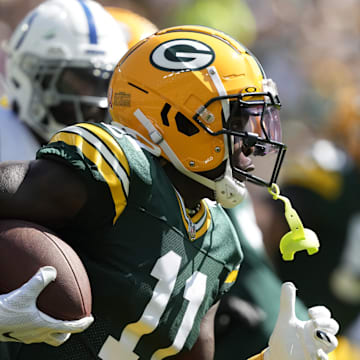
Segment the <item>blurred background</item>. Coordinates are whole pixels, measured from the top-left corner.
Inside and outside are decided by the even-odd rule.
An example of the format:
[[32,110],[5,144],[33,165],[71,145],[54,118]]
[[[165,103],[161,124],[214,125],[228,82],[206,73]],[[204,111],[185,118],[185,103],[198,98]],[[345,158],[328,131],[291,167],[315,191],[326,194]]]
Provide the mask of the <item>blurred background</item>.
[[[251,50],[263,66],[268,77],[274,79],[277,84],[282,104],[281,117],[283,129],[283,142],[289,146],[284,165],[291,164],[301,151],[306,150],[317,138],[328,137],[341,143],[349,152],[360,169],[360,4],[360,0],[168,0],[123,0],[119,1],[99,0],[102,5],[129,9],[148,19],[159,28],[177,25],[190,24],[210,26],[227,33],[241,42]],[[43,1],[40,0],[0,0],[0,43],[6,42],[17,25],[29,11]],[[332,206],[334,221],[321,209],[315,216],[324,214],[324,223],[328,222],[339,228],[337,222],[338,212],[343,213],[344,223],[360,212],[357,193],[360,188],[360,171],[349,191],[345,202],[357,204],[343,210],[336,201],[325,204],[326,209]],[[354,253],[356,260],[356,313],[360,305],[360,268],[358,259],[360,255],[360,246]],[[4,51],[0,46],[0,98],[5,92],[2,76],[4,72]],[[269,211],[262,213],[261,206],[255,206],[261,228],[267,228],[268,224],[262,225],[261,219],[269,218]],[[258,193],[267,195],[266,188],[248,186],[255,197]],[[269,219],[271,231],[263,233],[270,234],[279,220]],[[324,262],[328,262],[328,267],[332,270],[336,264],[329,262],[325,255]],[[360,317],[356,333],[360,345]],[[359,245],[360,219],[355,241]],[[336,263],[339,262],[341,251],[337,252]],[[345,233],[345,229],[339,237],[332,240],[339,243],[339,238]],[[322,177],[319,188],[323,188],[324,182]],[[298,208],[303,211],[300,215],[312,212]],[[331,271],[325,266],[326,277]],[[330,236],[333,230],[330,226],[328,230]],[[286,170],[280,176],[280,183]],[[310,199],[310,206],[314,205]]]
[[[336,100],[344,90],[355,95],[360,91],[360,5],[358,0],[270,0],[138,0],[100,1],[105,6],[118,6],[132,10],[146,17],[160,28],[173,25],[188,24],[208,25],[228,33],[251,49],[261,62],[268,76],[274,79],[277,83],[283,107],[281,113],[285,143],[290,145],[286,161],[290,161],[292,155],[301,147],[312,141],[331,119],[337,104]],[[42,1],[36,0],[0,0],[0,42],[8,39],[14,28],[27,12]],[[4,53],[0,49],[0,73],[4,72]],[[4,92],[0,82],[0,95]]]

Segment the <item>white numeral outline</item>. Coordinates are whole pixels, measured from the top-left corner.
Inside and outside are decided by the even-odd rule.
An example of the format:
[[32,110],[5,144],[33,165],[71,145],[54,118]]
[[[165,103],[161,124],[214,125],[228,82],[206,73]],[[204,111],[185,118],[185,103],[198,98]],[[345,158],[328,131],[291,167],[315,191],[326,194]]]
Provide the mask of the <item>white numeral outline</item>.
[[[159,280],[154,289],[152,297],[146,306],[142,315],[138,321],[127,325],[123,330],[119,342],[110,335],[107,338],[100,351],[98,356],[103,360],[135,360],[140,359],[138,355],[133,352],[141,337],[154,331],[158,325],[161,317],[166,308],[172,294],[180,268],[181,262],[181,257],[173,251],[171,251],[158,259],[152,270],[151,275]],[[191,330],[197,313],[206,293],[206,286],[207,276],[197,271],[186,281],[184,297],[189,302],[182,321],[172,345],[166,348],[157,350],[152,356],[150,360],[160,360],[166,357],[174,355],[182,349]]]

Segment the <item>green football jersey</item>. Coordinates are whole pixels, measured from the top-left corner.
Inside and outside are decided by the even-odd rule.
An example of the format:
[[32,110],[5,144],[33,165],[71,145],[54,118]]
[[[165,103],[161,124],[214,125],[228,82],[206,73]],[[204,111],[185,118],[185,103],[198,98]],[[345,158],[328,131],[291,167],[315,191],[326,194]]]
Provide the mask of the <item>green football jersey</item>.
[[[9,359],[60,359],[82,360],[87,359],[119,360],[136,359],[162,359],[170,357],[193,346],[199,334],[201,320],[208,310],[229,290],[236,279],[242,258],[242,254],[238,238],[224,210],[216,204],[207,200],[202,200],[200,210],[192,219],[187,216],[183,200],[169,181],[157,158],[139,147],[133,138],[112,126],[104,124],[78,124],[63,130],[55,135],[48,145],[39,150],[37,157],[65,163],[72,167],[84,179],[89,195],[88,201],[71,225],[57,233],[77,251],[87,269],[92,289],[94,322],[84,333],[73,335],[60,347],[56,348],[42,344],[24,345],[11,345],[5,350],[13,353]],[[2,360],[8,359],[5,351],[0,356]]]

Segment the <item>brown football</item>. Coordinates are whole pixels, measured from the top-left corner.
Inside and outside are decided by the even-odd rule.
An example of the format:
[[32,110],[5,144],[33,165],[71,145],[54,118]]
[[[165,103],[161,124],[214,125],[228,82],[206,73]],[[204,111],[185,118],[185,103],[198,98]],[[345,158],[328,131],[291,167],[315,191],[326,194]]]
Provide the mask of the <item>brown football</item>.
[[40,310],[56,319],[67,320],[76,320],[91,314],[92,301],[90,284],[87,273],[81,260],[73,249],[53,232],[42,226],[30,222],[19,220],[0,220],[0,274],[0,294],[7,293],[21,286],[35,274],[40,267],[50,265],[55,267],[57,271],[57,278],[42,291],[38,298],[37,305]]

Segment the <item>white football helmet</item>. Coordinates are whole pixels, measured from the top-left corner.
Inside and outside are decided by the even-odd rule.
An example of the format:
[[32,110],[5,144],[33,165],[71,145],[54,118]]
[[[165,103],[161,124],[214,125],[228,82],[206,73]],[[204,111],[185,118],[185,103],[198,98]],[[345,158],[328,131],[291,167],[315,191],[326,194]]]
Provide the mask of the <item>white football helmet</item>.
[[87,121],[105,121],[108,115],[106,94],[110,77],[115,66],[127,49],[126,39],[113,17],[97,2],[90,0],[47,0],[31,11],[16,28],[6,48],[8,57],[6,64],[6,79],[8,90],[9,102],[18,113],[21,120],[28,124],[41,138],[47,141],[56,131],[69,124]]

